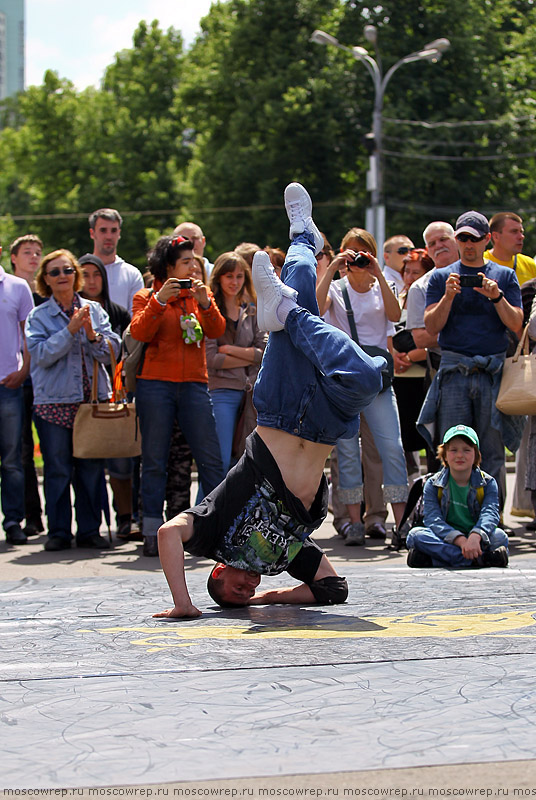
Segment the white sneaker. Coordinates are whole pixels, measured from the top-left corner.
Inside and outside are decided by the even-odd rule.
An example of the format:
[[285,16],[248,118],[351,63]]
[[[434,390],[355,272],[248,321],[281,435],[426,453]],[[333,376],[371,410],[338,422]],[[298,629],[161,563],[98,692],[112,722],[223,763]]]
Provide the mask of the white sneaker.
[[317,227],[312,218],[312,201],[306,189],[299,183],[293,182],[286,187],[284,195],[286,211],[290,222],[290,227],[289,236],[291,241],[296,234],[302,233],[305,231],[313,235],[316,255],[324,248],[324,239]]
[[257,295],[257,324],[259,329],[263,331],[278,331],[284,329],[284,322],[281,322],[277,315],[278,308],[284,298],[296,301],[297,291],[286,285],[278,278],[272,265],[268,254],[264,251],[259,251],[254,254],[252,268],[253,281]]

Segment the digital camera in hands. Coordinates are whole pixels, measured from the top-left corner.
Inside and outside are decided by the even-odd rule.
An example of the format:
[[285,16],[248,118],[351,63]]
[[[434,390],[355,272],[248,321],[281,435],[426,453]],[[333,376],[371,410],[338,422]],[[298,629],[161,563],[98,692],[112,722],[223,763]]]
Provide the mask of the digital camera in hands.
[[369,257],[363,254],[358,254],[355,259],[347,262],[347,266],[354,266],[358,268],[364,269],[370,265],[370,261]]

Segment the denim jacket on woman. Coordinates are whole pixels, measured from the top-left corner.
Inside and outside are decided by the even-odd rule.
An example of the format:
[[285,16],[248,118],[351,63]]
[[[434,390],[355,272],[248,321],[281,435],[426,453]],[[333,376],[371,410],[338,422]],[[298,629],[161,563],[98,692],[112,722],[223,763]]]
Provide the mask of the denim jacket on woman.
[[82,306],[89,304],[92,326],[96,334],[102,334],[102,338],[94,343],[89,342],[83,328],[73,336],[67,328],[70,320],[53,297],[41,305],[34,308],[28,316],[25,329],[26,340],[31,359],[30,365],[35,405],[79,402],[83,402],[82,357],[90,380],[93,373],[93,359],[99,362],[98,383],[98,393],[99,401],[109,399],[111,388],[107,373],[102,364],[110,364],[110,356],[107,340],[111,342],[116,358],[120,349],[120,339],[111,329],[108,315],[98,302],[78,297]]
[[[467,506],[474,523],[472,530],[480,535],[482,540],[485,544],[489,544],[489,535],[494,532],[499,524],[499,507],[497,483],[492,476],[478,468],[473,467],[471,475],[467,500]],[[467,535],[453,527],[446,522],[451,501],[449,483],[450,470],[445,466],[443,469],[429,478],[425,485],[423,497],[424,505],[424,526],[448,543],[452,543],[459,535]],[[478,487],[483,487],[483,496],[481,504],[478,495]],[[438,495],[441,488],[441,499]]]

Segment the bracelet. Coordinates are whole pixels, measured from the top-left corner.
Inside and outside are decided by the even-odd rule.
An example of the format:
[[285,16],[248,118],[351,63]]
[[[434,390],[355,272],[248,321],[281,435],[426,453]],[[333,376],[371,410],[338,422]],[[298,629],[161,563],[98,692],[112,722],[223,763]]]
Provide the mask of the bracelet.
[[497,298],[489,298],[490,302],[494,303],[492,304],[496,304],[498,303],[502,300],[504,296],[504,293],[501,289]]

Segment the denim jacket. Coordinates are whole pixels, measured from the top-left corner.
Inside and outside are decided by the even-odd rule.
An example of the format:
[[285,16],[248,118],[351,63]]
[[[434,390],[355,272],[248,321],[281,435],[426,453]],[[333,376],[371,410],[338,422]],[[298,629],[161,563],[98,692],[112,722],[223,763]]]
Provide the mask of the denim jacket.
[[[489,535],[493,533],[499,524],[499,507],[497,483],[492,476],[478,468],[473,468],[470,480],[467,502],[469,511],[474,521],[473,531],[479,534],[484,544],[489,544]],[[450,470],[445,466],[443,469],[429,478],[425,485],[423,497],[424,505],[424,526],[430,529],[439,537],[448,543],[452,543],[459,535],[467,535],[454,528],[446,522],[451,500],[449,486]],[[477,490],[481,485],[484,489],[484,497],[481,505],[477,496]],[[442,496],[440,501],[438,490],[441,486]]]
[[107,340],[111,342],[115,355],[119,355],[120,339],[111,329],[108,315],[98,302],[80,298],[81,305],[89,305],[92,325],[95,332],[102,334],[102,338],[94,343],[89,342],[83,329],[73,336],[67,329],[69,318],[60,308],[52,296],[48,301],[32,309],[26,321],[25,332],[27,345],[31,358],[31,372],[35,405],[47,404],[83,402],[82,356],[91,381],[93,371],[93,358],[99,362],[98,383],[98,393],[99,401],[109,399],[111,387],[107,373],[102,364],[110,364],[110,356]]

